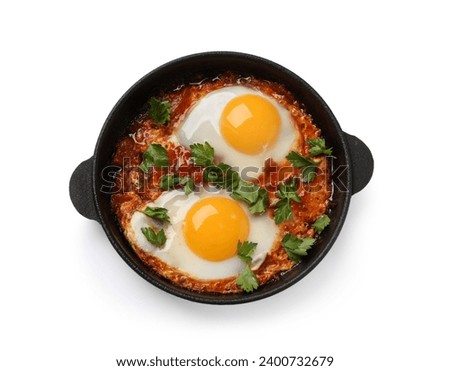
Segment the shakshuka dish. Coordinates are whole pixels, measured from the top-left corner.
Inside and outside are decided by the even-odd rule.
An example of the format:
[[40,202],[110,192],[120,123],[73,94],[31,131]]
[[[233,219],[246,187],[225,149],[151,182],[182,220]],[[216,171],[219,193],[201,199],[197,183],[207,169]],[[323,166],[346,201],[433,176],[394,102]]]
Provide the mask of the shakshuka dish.
[[282,84],[228,72],[215,77],[182,85],[171,91],[161,91],[157,95],[148,97],[148,102],[129,125],[128,133],[118,142],[111,162],[120,168],[115,178],[115,189],[112,198],[112,208],[127,240],[141,260],[163,277],[184,288],[196,291],[222,293],[250,292],[272,280],[277,279],[306,257],[330,222],[331,190],[330,160],[333,152],[305,108]]

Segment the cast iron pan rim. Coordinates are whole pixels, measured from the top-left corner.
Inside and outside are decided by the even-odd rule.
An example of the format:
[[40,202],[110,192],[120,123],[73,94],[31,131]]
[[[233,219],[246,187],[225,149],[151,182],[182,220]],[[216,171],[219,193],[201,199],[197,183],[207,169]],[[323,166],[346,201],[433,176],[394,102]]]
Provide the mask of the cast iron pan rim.
[[272,61],[250,54],[228,51],[212,51],[188,55],[166,63],[146,74],[127,90],[117,102],[106,119],[98,138],[93,157],[92,173],[94,200],[100,223],[113,246],[124,261],[137,273],[143,278],[155,286],[164,291],[181,298],[200,303],[220,305],[248,303],[266,298],[283,291],[299,281],[307,275],[316,267],[329,251],[337,238],[345,221],[351,198],[351,192],[347,192],[344,199],[341,216],[332,234],[322,252],[309,262],[309,265],[296,276],[290,280],[282,279],[267,283],[266,285],[276,284],[273,288],[265,291],[255,291],[251,293],[244,293],[240,296],[217,295],[209,293],[197,293],[174,285],[169,282],[165,283],[164,279],[160,280],[140,269],[123,250],[110,231],[108,223],[104,219],[98,200],[96,175],[98,166],[97,159],[103,137],[109,126],[111,119],[125,100],[131,95],[150,77],[169,67],[175,66],[192,60],[212,57],[239,58],[257,63],[263,63],[280,72],[306,88],[320,104],[322,108],[330,118],[337,130],[338,138],[343,147],[345,162],[348,166],[348,174],[347,189],[351,190],[353,176],[350,155],[346,138],[338,122],[329,107],[316,91],[300,77],[284,67]]

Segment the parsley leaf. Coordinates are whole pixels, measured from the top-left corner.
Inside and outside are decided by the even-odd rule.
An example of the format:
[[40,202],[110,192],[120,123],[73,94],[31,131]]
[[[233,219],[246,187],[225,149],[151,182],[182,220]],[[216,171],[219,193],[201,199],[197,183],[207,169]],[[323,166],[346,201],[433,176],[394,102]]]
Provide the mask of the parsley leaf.
[[317,163],[310,158],[309,157],[305,157],[294,151],[291,151],[286,157],[291,163],[294,167],[302,169],[302,178],[303,182],[309,183],[314,179],[316,175]]
[[294,151],[291,151],[286,157],[291,163],[294,167],[301,168],[309,166],[316,166],[316,163],[311,159],[307,157],[305,157]]
[[298,238],[288,233],[283,237],[283,238],[281,243],[287,254],[290,259],[296,263],[300,261],[300,256],[307,256],[307,251],[311,248],[315,241],[315,238],[311,238],[307,237],[303,238]]
[[269,199],[267,191],[252,183],[242,180],[239,175],[230,165],[224,163],[214,164],[214,150],[207,141],[203,144],[195,143],[190,146],[191,152],[191,157],[195,165],[205,166],[203,173],[203,180],[211,184],[226,189],[231,192],[230,196],[235,199],[245,202],[249,207],[251,214],[261,213],[265,211],[269,204]]
[[256,202],[258,198],[258,194],[259,188],[257,185],[252,183],[246,182],[241,179],[239,182],[238,186],[234,189],[230,196],[235,199],[244,201],[245,202],[250,205]]
[[218,168],[222,170],[224,175],[223,178],[223,182],[222,187],[230,191],[234,189],[238,186],[240,181],[240,177],[237,171],[233,170],[231,166],[223,163],[219,163]]
[[258,197],[256,201],[256,202],[249,206],[249,211],[253,214],[259,214],[265,212],[269,204],[269,199],[267,190],[260,188],[258,192]]
[[214,185],[231,191],[239,185],[240,179],[239,174],[228,165],[224,163],[220,163],[217,165],[210,165],[204,169],[203,173],[203,177],[205,181]]
[[241,178],[237,186],[230,195],[233,199],[240,200],[244,202],[249,206],[249,210],[252,214],[263,213],[267,208],[269,204],[269,200],[267,191],[255,184],[249,182],[245,182]]
[[320,216],[314,223],[312,226],[319,235],[330,223],[330,219],[327,214]]
[[274,212],[274,219],[276,224],[279,224],[290,219],[292,216],[292,209],[290,204],[289,199],[280,199],[275,205],[276,208]]
[[181,178],[180,179],[180,185],[184,185],[184,187],[183,189],[185,193],[185,195],[188,195],[194,191],[194,181],[192,178],[188,177],[183,177]]
[[142,232],[146,238],[150,243],[159,247],[160,247],[165,244],[166,240],[166,236],[164,230],[162,229],[157,232],[155,232],[152,228],[148,227],[144,228],[140,228]]
[[180,176],[177,174],[166,174],[161,177],[160,184],[160,186],[163,190],[167,191],[175,188],[180,182]]
[[278,185],[278,190],[275,195],[280,199],[275,205],[274,219],[276,224],[279,224],[292,218],[292,214],[291,199],[293,202],[300,203],[301,200],[297,193],[298,186],[295,177],[292,182],[288,182],[282,183]]
[[248,264],[250,264],[252,260],[252,256],[251,255],[254,251],[257,245],[257,243],[246,241],[242,242],[238,240],[238,244],[237,248],[238,252],[238,257],[243,261]]
[[243,290],[246,292],[251,292],[256,289],[258,288],[259,284],[257,279],[255,275],[248,265],[246,265],[244,269],[240,272],[240,274],[236,280],[236,284]]
[[204,166],[208,166],[213,165],[215,156],[213,147],[211,147],[207,141],[203,144],[199,143],[195,143],[190,146],[192,159],[195,165]]
[[300,203],[300,198],[296,192],[297,192],[298,186],[295,178],[289,183],[285,182],[278,185],[278,191],[276,192],[276,196],[281,199],[288,198],[286,199],[292,200],[298,203]]
[[224,178],[224,174],[222,170],[217,166],[213,165],[206,167],[203,172],[203,179],[207,182],[212,184],[213,185],[218,186],[222,186],[223,184]]
[[167,213],[169,211],[165,208],[161,207],[145,207],[147,208],[141,212],[144,213],[144,214],[155,219],[162,220],[160,221],[170,222],[170,218]]
[[148,111],[148,116],[158,124],[161,125],[166,125],[170,120],[170,103],[167,101],[161,101],[154,97],[151,97],[149,101],[150,107]]
[[148,147],[146,151],[143,155],[143,160],[139,167],[143,172],[148,172],[149,168],[154,165],[158,167],[169,166],[169,159],[167,151],[161,144],[153,143]]
[[166,174],[161,177],[160,183],[160,187],[164,190],[169,190],[174,189],[178,186],[180,185],[184,186],[183,191],[184,189],[185,194],[188,195],[193,192],[194,188],[194,181],[192,178],[188,177],[180,177],[179,174]]
[[316,167],[309,166],[302,169],[302,178],[303,182],[309,183],[310,182],[316,177]]
[[252,260],[252,255],[256,248],[257,244],[253,242],[247,241],[242,242],[238,241],[237,249],[238,251],[238,256],[245,264],[245,266],[240,273],[236,280],[236,284],[245,292],[250,292],[258,288],[259,284],[256,276],[250,267]]
[[321,154],[330,155],[332,154],[332,148],[326,148],[325,139],[321,138],[314,138],[316,139],[312,139],[308,140],[308,145],[310,146],[309,155],[312,156],[316,156]]

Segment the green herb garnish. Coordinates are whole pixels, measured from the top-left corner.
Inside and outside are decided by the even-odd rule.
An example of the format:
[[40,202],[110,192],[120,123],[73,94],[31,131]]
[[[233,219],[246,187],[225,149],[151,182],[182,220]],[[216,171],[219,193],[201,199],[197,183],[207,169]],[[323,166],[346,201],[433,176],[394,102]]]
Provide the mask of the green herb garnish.
[[223,163],[219,163],[218,165],[210,165],[205,168],[203,172],[203,177],[205,181],[214,185],[231,191],[236,188],[240,180],[239,174],[228,165]]
[[300,198],[297,193],[298,186],[297,182],[295,178],[293,178],[291,182],[287,182],[279,184],[278,187],[278,191],[276,192],[276,196],[281,199],[287,199],[292,200],[298,203],[300,203]]
[[190,145],[191,153],[191,157],[195,165],[204,166],[209,166],[214,164],[214,156],[215,158],[214,149],[209,145],[208,141],[203,144],[199,143],[195,143]]
[[249,211],[253,214],[260,214],[265,212],[269,204],[269,200],[268,193],[265,189],[259,187],[257,200],[251,205],[249,207]]
[[246,241],[245,241],[241,243],[241,241],[238,241],[238,248],[237,246],[238,253],[238,257],[243,261],[248,264],[250,264],[252,260],[252,255],[257,245],[257,243]]
[[262,213],[267,209],[269,202],[267,191],[255,184],[242,180],[239,175],[230,165],[223,163],[215,164],[214,161],[215,154],[213,149],[207,141],[203,144],[197,143],[190,145],[192,162],[196,165],[204,166],[203,175],[204,181],[212,185],[223,188],[231,192],[230,196],[235,199],[245,202],[249,207],[249,211],[253,214]]
[[291,151],[286,157],[291,163],[294,167],[298,168],[302,168],[310,166],[317,166],[317,164],[311,159],[307,157],[305,157],[301,155],[297,152],[295,151]]
[[302,181],[308,183],[312,181],[316,177],[317,163],[309,157],[305,157],[294,151],[291,151],[286,157],[291,163],[294,167],[302,169]]
[[236,278],[236,283],[243,291],[247,292],[251,292],[259,287],[259,284],[257,279],[254,273],[248,265],[245,266],[245,267],[240,273],[237,279]]
[[181,176],[179,184],[184,186],[183,189],[185,193],[185,195],[188,195],[194,191],[194,179],[193,179],[189,177],[182,177]]
[[331,220],[330,219],[328,216],[329,215],[322,215],[316,220],[312,226],[319,235],[328,225],[329,225]]
[[158,124],[161,125],[166,125],[170,120],[170,103],[167,101],[161,101],[154,97],[151,97],[149,101],[150,107],[148,111],[148,116]]
[[291,201],[298,203],[302,201],[301,200],[297,193],[298,186],[295,177],[291,182],[287,183],[282,183],[278,185],[278,190],[275,195],[280,199],[275,205],[274,218],[276,224],[279,224],[292,218],[292,212]]
[[292,209],[290,204],[289,199],[283,199],[278,201],[275,205],[276,208],[274,212],[274,219],[276,224],[279,224],[292,218]]
[[220,163],[216,166],[223,171],[223,177],[222,184],[221,186],[229,191],[231,191],[236,188],[239,184],[240,180],[240,177],[237,171],[233,170],[231,166],[224,163]]
[[149,227],[145,227],[147,228],[141,228],[142,233],[143,233],[146,238],[150,243],[159,247],[163,246],[165,243],[167,239],[165,234],[164,229],[162,229],[156,232],[151,228]]
[[307,250],[309,250],[312,246],[316,240],[315,238],[311,238],[307,237],[303,238],[298,238],[288,233],[283,237],[283,238],[281,243],[287,254],[290,259],[295,262],[299,262],[301,257],[307,255]]
[[152,218],[160,220],[166,222],[170,222],[170,218],[167,213],[169,211],[165,208],[159,207],[145,207],[147,208],[141,212]]
[[249,207],[249,211],[253,214],[257,214],[265,212],[269,204],[269,200],[267,191],[255,184],[249,182],[243,181],[241,178],[230,195],[233,199],[240,200],[246,203]]
[[250,292],[258,288],[259,283],[253,271],[251,270],[250,265],[252,261],[252,255],[256,248],[257,244],[253,242],[247,241],[242,242],[238,241],[237,249],[238,251],[238,257],[245,263],[245,267],[243,269],[240,273],[236,280],[236,284],[245,292]]
[[269,202],[267,191],[255,184],[242,180],[239,175],[230,165],[224,163],[214,164],[214,150],[207,141],[203,144],[195,143],[190,146],[192,159],[195,165],[205,166],[203,173],[203,177],[204,181],[216,186],[226,189],[231,192],[230,196],[235,199],[245,202],[249,207],[251,214],[262,213],[267,209]]
[[322,154],[327,155],[331,155],[332,153],[332,148],[326,148],[325,139],[321,138],[314,138],[316,139],[312,139],[308,140],[308,145],[310,146],[309,155],[312,156],[316,156]]
[[179,186],[180,176],[177,174],[166,174],[161,177],[160,183],[160,187],[164,190],[166,191],[174,189],[178,184]]
[[194,181],[192,178],[185,176],[187,177],[180,177],[179,174],[166,174],[164,175],[163,175],[160,181],[160,187],[164,190],[168,190],[175,189],[178,185],[184,186],[183,191],[184,189],[185,194],[188,195],[193,192],[194,188]]
[[143,160],[139,167],[144,173],[148,172],[150,168],[154,165],[154,166],[159,167],[169,166],[169,159],[167,151],[162,145],[157,143],[153,143],[148,147],[146,151],[143,155]]
[[243,181],[241,178],[237,186],[233,191],[230,196],[235,199],[243,201],[249,205],[251,205],[257,201],[258,197],[258,192],[260,188],[255,184]]

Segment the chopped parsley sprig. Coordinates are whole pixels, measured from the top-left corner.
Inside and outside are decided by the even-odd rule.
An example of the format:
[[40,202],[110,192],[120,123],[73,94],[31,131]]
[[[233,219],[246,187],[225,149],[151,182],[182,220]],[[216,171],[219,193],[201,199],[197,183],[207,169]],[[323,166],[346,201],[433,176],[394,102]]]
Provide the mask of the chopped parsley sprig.
[[316,176],[318,166],[318,162],[311,158],[312,157],[320,155],[326,155],[331,156],[332,152],[332,148],[327,148],[326,146],[325,139],[321,138],[308,139],[308,145],[310,146],[309,153],[308,157],[303,156],[299,153],[295,151],[291,151],[286,157],[291,163],[293,167],[302,169],[302,180],[304,183],[308,183],[314,180]]
[[215,155],[213,147],[207,142],[203,144],[199,143],[195,143],[190,145],[191,153],[191,157],[195,165],[204,166],[209,166],[214,164],[214,159]]
[[141,228],[141,230],[144,235],[149,242],[154,245],[160,247],[164,245],[167,239],[163,228],[158,231],[153,230],[150,226],[145,228]]
[[238,257],[243,261],[248,264],[251,263],[252,259],[252,255],[256,248],[257,244],[253,242],[245,241],[244,242],[238,241],[238,248],[237,246],[238,253]]
[[269,200],[267,191],[256,184],[245,181],[240,177],[237,171],[233,170],[230,165],[223,163],[216,164],[214,161],[215,156],[214,149],[207,141],[203,144],[197,143],[190,145],[192,161],[195,165],[204,166],[203,175],[203,180],[215,186],[223,188],[231,192],[230,196],[235,199],[242,201],[248,205],[249,211],[253,214],[259,214],[265,212],[269,204]]
[[279,184],[276,194],[279,200],[275,205],[274,218],[276,224],[279,224],[292,218],[292,212],[291,201],[298,203],[302,202],[297,193],[298,186],[297,183],[296,178],[293,178],[291,182],[287,183],[283,183]]
[[236,283],[243,291],[247,292],[251,292],[259,287],[259,283],[254,273],[248,265],[245,266],[245,267],[240,273],[237,279],[236,278]]
[[252,261],[252,255],[256,249],[257,243],[246,241],[242,242],[238,240],[238,244],[237,248],[238,252],[238,257],[245,263],[245,267],[243,269],[240,273],[236,280],[236,284],[245,292],[251,292],[259,287],[259,283],[257,278],[253,271],[251,270],[250,265]]
[[151,97],[149,101],[149,106],[148,115],[156,124],[161,125],[166,125],[170,120],[170,102],[166,101],[161,101],[155,97]]
[[168,211],[166,208],[160,207],[145,207],[147,208],[141,212],[152,218],[157,219],[164,222],[170,222],[170,218],[168,215]]
[[328,215],[324,214],[317,219],[312,226],[317,233],[320,234],[321,234],[324,229],[329,225],[331,221]]
[[247,204],[249,208],[249,211],[253,214],[259,214],[265,212],[269,204],[268,192],[264,189],[255,184],[249,182],[243,181],[241,178],[234,189],[233,187],[232,193],[230,195],[233,199],[240,200]]
[[217,186],[226,189],[230,191],[237,187],[240,180],[240,176],[231,166],[224,163],[220,163],[217,165],[213,164],[206,167],[203,171],[203,180],[215,186]]
[[143,160],[139,167],[144,173],[147,173],[152,166],[161,167],[169,166],[169,159],[167,150],[160,144],[154,143],[148,147],[146,151],[143,155]]
[[[148,241],[154,245],[160,247],[164,245],[166,241],[166,237],[164,229],[157,230],[152,227],[141,228],[141,231]],[[168,209],[161,207],[146,207],[146,209],[141,212],[147,216],[162,222],[166,222],[170,223],[170,218],[168,214]]]
[[326,148],[326,146],[325,139],[321,138],[316,138],[314,139],[309,139],[308,142],[309,147],[310,145],[309,154],[311,156],[315,156],[323,154],[326,155],[331,156],[332,152],[332,148]]
[[313,160],[311,158],[302,156],[302,155],[295,151],[291,151],[286,157],[291,163],[293,167],[302,169],[302,182],[308,183],[312,181],[316,177],[316,173],[318,164]]
[[296,263],[298,263],[302,257],[307,255],[307,251],[312,247],[316,240],[317,239],[308,237],[302,238],[298,238],[288,232],[283,238],[281,243],[287,254],[290,259]]
[[160,187],[166,191],[174,189],[178,186],[183,186],[183,189],[186,195],[188,195],[194,191],[194,179],[187,176],[182,177],[178,174],[166,174],[161,177],[160,183]]
[[264,188],[259,188],[258,193],[258,198],[257,196],[256,201],[249,205],[249,211],[253,214],[260,214],[265,212],[268,207],[269,203],[269,198],[267,190],[263,189]]

